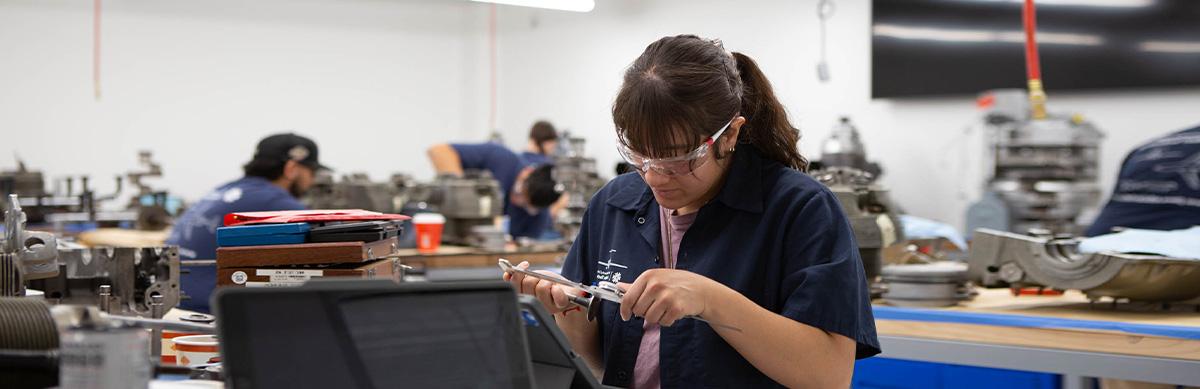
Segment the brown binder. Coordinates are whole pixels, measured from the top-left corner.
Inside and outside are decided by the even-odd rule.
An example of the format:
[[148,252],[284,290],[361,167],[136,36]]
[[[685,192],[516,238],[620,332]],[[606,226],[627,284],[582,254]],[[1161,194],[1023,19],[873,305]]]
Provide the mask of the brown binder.
[[252,287],[278,287],[297,286],[311,279],[327,277],[351,277],[367,279],[387,279],[399,282],[402,275],[401,265],[398,259],[393,258],[373,261],[365,264],[322,266],[290,267],[283,268],[277,267],[219,268],[217,275],[217,286]]
[[223,247],[217,248],[217,262],[218,268],[276,266],[349,263],[358,263],[389,256],[395,255],[397,248],[397,238],[393,237],[373,242],[349,242],[315,243],[259,246]]

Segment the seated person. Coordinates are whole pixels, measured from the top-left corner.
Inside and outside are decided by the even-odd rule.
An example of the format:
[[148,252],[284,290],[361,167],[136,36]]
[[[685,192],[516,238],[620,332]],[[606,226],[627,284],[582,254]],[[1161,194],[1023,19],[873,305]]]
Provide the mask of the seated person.
[[553,158],[558,146],[558,133],[552,124],[547,121],[538,121],[531,127],[528,139],[526,151],[522,152],[521,156],[527,164],[544,165],[553,164]]
[[552,177],[553,165],[537,165],[528,163],[504,146],[491,142],[478,144],[441,144],[430,147],[427,152],[436,172],[440,175],[449,174],[462,176],[464,170],[487,170],[499,182],[504,198],[504,213],[509,216],[509,234],[516,238],[520,237],[539,238],[553,226],[552,217],[549,207],[563,198],[562,191]]
[[[223,219],[226,214],[238,212],[300,210],[306,208],[298,199],[313,185],[315,171],[326,168],[319,164],[317,146],[312,140],[295,134],[279,134],[265,137],[259,142],[252,160],[243,166],[244,177],[219,186],[188,209],[176,222],[165,244],[179,246],[180,260],[210,260],[216,258],[216,228],[223,226]],[[187,273],[181,275],[181,291],[190,298],[180,302],[179,308],[208,313],[210,296],[216,284],[216,266],[186,266]]]
[[1087,237],[1111,233],[1114,227],[1160,230],[1184,229],[1200,224],[1200,126],[1155,139],[1133,150],[1124,160],[1113,192],[1104,208],[1086,232]]

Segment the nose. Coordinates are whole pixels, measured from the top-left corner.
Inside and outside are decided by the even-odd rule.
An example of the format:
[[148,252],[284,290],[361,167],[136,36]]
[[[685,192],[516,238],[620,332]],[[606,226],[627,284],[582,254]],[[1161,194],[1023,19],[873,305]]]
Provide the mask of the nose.
[[653,169],[647,169],[647,171],[642,175],[647,184],[653,187],[663,185],[670,181],[670,177],[665,175],[658,172]]

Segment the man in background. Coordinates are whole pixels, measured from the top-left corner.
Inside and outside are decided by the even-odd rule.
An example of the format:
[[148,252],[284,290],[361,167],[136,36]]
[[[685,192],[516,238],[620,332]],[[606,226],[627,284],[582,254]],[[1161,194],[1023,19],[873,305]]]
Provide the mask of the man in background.
[[1200,126],[1152,140],[1130,152],[1123,162],[1115,188],[1106,205],[1086,232],[1087,237],[1111,233],[1114,227],[1160,230],[1184,229],[1200,224]]
[[[216,258],[216,229],[222,226],[224,216],[229,213],[263,211],[298,210],[306,208],[298,199],[311,187],[317,170],[326,169],[318,161],[318,147],[311,139],[295,134],[287,133],[268,136],[259,142],[253,158],[243,166],[244,176],[216,188],[191,207],[177,220],[166,242],[171,245],[178,245],[181,260],[210,260]],[[181,302],[180,308],[209,313],[209,299],[216,282],[216,266],[184,266],[186,273],[181,275],[181,289],[189,298]]]
[[489,142],[475,144],[441,144],[430,147],[427,152],[437,174],[462,176],[465,170],[487,170],[499,182],[504,198],[505,205],[504,213],[509,216],[509,234],[516,238],[525,237],[538,239],[552,229],[552,212],[550,207],[563,198],[561,189],[553,179],[553,165],[530,163],[503,145]]
[[559,136],[554,126],[545,120],[534,123],[530,130],[527,143],[526,150],[521,153],[521,156],[527,164],[538,165],[544,165],[553,164],[553,157],[558,146]]

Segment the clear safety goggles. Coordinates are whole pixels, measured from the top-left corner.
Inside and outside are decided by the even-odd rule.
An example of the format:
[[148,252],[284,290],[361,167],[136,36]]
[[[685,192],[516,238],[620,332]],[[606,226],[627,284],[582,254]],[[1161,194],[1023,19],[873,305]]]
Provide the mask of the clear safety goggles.
[[733,118],[720,129],[710,136],[697,148],[681,156],[665,158],[647,158],[635,152],[627,146],[623,139],[619,139],[617,148],[624,160],[643,174],[650,170],[665,176],[673,176],[689,174],[703,166],[709,160],[697,161],[707,156],[717,139],[719,139],[732,123]]

